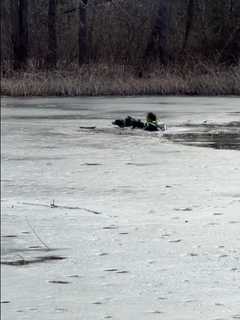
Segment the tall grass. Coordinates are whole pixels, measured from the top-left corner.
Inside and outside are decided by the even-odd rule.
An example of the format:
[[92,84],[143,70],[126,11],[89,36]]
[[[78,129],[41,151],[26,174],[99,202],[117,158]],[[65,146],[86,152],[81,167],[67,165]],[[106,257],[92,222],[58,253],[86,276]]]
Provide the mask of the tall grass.
[[147,70],[141,73],[136,68],[131,66],[117,65],[97,64],[85,65],[80,68],[72,66],[66,70],[42,71],[31,69],[19,73],[7,72],[1,77],[1,94],[12,96],[90,96],[113,95],[125,96],[126,95],[240,95],[240,64],[233,67],[211,66],[199,62],[190,66],[187,64],[183,65],[173,65],[165,67],[157,64],[150,65]]

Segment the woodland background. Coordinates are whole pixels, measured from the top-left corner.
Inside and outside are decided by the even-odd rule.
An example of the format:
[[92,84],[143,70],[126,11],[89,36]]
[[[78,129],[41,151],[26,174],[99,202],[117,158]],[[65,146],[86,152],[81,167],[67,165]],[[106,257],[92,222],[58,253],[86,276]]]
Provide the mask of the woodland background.
[[[149,78],[153,72],[160,74],[176,73],[184,75],[185,71],[200,73],[207,73],[214,68],[214,73],[221,68],[225,72],[238,66],[237,70],[239,75],[240,43],[240,0],[150,0],[12,0],[1,0],[1,74],[3,79],[16,76],[24,71],[75,70],[80,74],[86,71],[90,74],[118,73],[120,78],[123,72],[128,72],[135,78]],[[8,87],[5,81],[3,92]]]

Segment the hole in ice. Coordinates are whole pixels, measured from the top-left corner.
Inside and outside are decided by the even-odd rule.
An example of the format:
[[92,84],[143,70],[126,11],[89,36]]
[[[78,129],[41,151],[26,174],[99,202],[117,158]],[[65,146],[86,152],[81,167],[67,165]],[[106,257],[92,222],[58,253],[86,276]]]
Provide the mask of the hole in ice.
[[177,126],[182,130],[175,132],[164,133],[164,137],[174,142],[186,145],[202,147],[208,147],[216,149],[225,149],[240,150],[240,121],[234,121],[229,123],[221,124],[214,123],[190,124],[184,124]]

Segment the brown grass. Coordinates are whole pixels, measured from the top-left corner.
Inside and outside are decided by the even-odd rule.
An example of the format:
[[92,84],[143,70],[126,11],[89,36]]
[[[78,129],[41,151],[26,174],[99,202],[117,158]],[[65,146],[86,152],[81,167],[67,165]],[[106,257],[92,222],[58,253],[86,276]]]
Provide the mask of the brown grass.
[[83,66],[81,69],[73,66],[67,70],[48,71],[40,71],[30,70],[19,73],[8,72],[1,76],[1,94],[11,96],[98,96],[117,95],[121,96],[130,95],[240,95],[240,65],[233,67],[209,66],[199,62],[189,68],[189,65],[173,66],[163,67],[155,64],[148,67],[147,71],[143,72],[143,76],[140,79],[138,70],[133,67],[118,65],[95,64]]

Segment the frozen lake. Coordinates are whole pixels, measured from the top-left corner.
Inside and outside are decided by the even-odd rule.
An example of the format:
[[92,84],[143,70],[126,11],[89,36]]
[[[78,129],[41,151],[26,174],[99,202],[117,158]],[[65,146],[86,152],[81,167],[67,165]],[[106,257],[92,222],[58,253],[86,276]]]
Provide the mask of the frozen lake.
[[[2,293],[1,302],[3,319],[12,320],[28,319],[41,320],[93,320],[102,319],[131,320],[136,317],[140,319],[187,320],[217,320],[240,319],[240,118],[240,98],[143,97],[139,98],[87,98],[2,98],[2,105],[2,261]],[[114,128],[111,123],[115,118],[123,118],[128,115],[143,119],[148,111],[156,112],[162,122],[167,123],[168,131],[153,133],[136,130]],[[79,127],[95,127],[95,129],[84,129]]]

